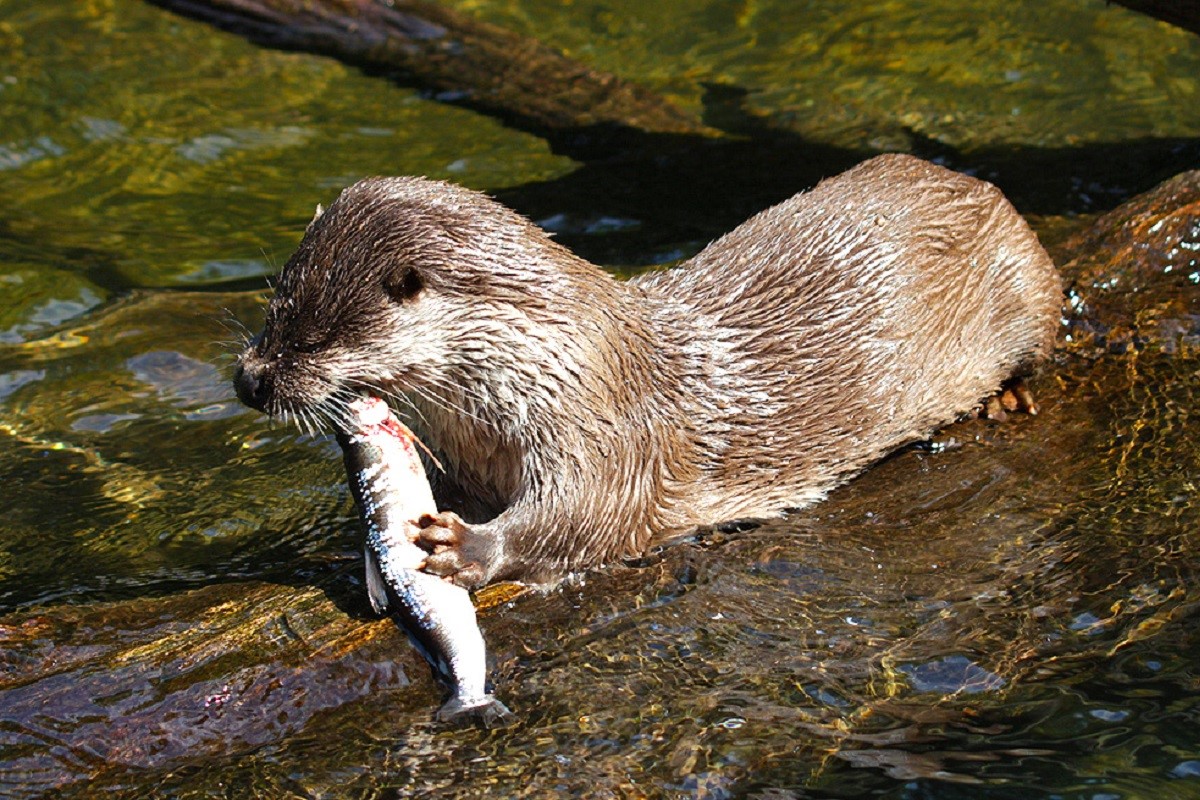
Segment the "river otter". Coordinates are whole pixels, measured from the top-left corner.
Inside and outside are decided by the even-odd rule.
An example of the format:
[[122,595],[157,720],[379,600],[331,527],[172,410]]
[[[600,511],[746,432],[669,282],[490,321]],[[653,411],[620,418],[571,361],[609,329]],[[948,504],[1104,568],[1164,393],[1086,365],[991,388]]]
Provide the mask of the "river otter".
[[1050,352],[1061,311],[1061,280],[1037,238],[996,187],[907,155],[877,157],[749,219],[680,266],[621,282],[557,244],[537,226],[484,195],[445,183],[413,178],[373,178],[352,185],[313,223],[279,277],[263,331],[241,354],[234,381],[241,400],[274,416],[337,426],[349,401],[362,391],[393,398],[446,469],[433,475],[441,515],[425,520],[426,569],[470,587],[501,579],[549,583],[570,572],[643,552],[653,542],[723,520],[770,517],[811,503],[888,452],[955,420]]

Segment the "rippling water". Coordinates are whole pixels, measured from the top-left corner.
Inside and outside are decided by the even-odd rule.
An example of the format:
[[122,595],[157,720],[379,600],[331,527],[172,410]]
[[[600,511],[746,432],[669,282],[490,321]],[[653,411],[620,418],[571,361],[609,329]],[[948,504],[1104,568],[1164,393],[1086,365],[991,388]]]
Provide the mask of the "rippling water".
[[359,580],[358,536],[333,443],[269,425],[237,404],[227,382],[229,352],[260,319],[267,278],[290,254],[315,206],[364,174],[419,173],[489,190],[559,233],[560,240],[622,272],[683,257],[755,209],[881,149],[910,149],[997,180],[1052,243],[1096,211],[1200,162],[1200,39],[1102,3],[792,2],[456,2],[461,10],[555,45],[581,61],[641,82],[733,135],[696,154],[667,148],[587,163],[535,136],[320,57],[270,51],[134,0],[8,0],[0,10],[0,324],[0,744],[0,795],[266,797],[530,796],[637,797],[1155,798],[1200,796],[1200,706],[1195,418],[1200,370],[1195,348],[1155,348],[1118,356],[1065,347],[1037,384],[1045,413],[1007,425],[961,424],[939,437],[962,447],[894,456],[820,506],[752,531],[714,533],[539,597],[497,598],[483,616],[500,694],[521,719],[506,731],[445,730],[429,722],[439,691],[396,629],[370,617]]

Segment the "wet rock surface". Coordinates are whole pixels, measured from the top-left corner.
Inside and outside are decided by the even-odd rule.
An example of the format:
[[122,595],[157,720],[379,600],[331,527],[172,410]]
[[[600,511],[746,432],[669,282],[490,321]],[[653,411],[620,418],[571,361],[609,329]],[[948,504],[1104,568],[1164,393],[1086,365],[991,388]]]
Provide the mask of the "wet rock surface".
[[1172,352],[1181,347],[1196,347],[1200,339],[1200,170],[1181,174],[1105,214],[1066,242],[1058,255],[1064,261],[1063,272],[1068,278],[1072,312],[1070,329],[1073,341],[1120,354],[1152,344]]

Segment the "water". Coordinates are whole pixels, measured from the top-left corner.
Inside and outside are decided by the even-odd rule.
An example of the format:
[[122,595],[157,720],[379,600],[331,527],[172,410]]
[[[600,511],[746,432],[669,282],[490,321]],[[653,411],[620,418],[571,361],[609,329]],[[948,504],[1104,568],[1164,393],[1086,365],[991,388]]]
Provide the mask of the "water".
[[570,246],[622,273],[686,256],[751,212],[881,149],[908,149],[997,180],[1053,244],[1094,212],[1200,162],[1200,39],[1100,3],[739,3],[461,2],[458,9],[560,47],[576,59],[640,82],[713,125],[739,134],[701,143],[656,139],[596,161],[566,140],[548,141],[321,57],[271,51],[133,0],[7,1],[0,15],[0,341],[0,511],[0,795],[31,796],[299,797],[496,796],[664,797],[1200,797],[1197,448],[1192,431],[1200,367],[1193,347],[1114,355],[1067,347],[1036,385],[1045,413],[1002,426],[967,422],[941,435],[964,445],[941,453],[902,452],[816,507],[753,531],[711,534],[541,596],[498,599],[482,614],[500,695],[521,718],[506,731],[449,730],[431,724],[439,690],[393,625],[370,618],[359,578],[358,535],[334,444],[268,425],[235,403],[226,374],[241,325],[258,326],[267,278],[290,254],[315,206],[364,174],[419,173],[489,190],[551,228]]

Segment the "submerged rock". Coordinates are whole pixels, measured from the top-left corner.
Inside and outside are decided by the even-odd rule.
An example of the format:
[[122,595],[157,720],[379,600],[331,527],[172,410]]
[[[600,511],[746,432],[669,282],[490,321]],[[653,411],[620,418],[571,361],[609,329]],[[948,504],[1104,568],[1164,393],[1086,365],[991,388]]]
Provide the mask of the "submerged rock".
[[1113,209],[1067,241],[1062,249],[1066,262],[1062,268],[1069,283],[1068,294],[1072,310],[1069,323],[1071,341],[1119,354],[1151,343],[1171,352],[1181,345],[1200,345],[1200,171],[1185,172]]

